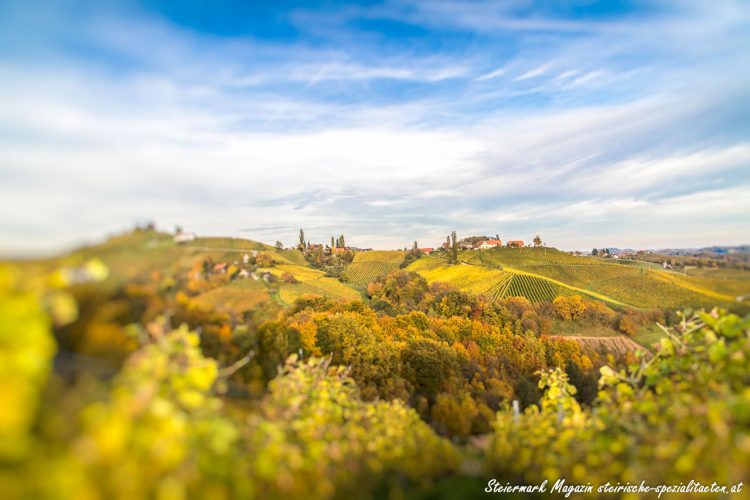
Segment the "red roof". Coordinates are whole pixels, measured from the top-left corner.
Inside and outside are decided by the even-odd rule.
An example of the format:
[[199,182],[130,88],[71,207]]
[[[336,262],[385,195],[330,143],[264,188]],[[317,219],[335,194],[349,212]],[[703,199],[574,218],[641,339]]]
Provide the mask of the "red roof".
[[435,249],[430,247],[426,247],[424,248],[419,248],[420,251],[424,253],[430,253]]
[[489,245],[501,245],[503,241],[495,239],[489,239],[491,240],[486,240],[483,242]]

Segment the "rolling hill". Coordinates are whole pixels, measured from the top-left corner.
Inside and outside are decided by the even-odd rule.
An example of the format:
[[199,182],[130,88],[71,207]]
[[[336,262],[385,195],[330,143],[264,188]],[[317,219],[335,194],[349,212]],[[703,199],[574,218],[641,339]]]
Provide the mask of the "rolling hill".
[[346,280],[354,286],[360,289],[366,288],[367,284],[373,281],[377,278],[399,269],[400,264],[404,261],[407,252],[399,251],[368,251],[366,252],[356,252],[353,261],[348,265],[344,276]]
[[739,272],[719,275],[685,275],[640,262],[628,261],[622,263],[605,259],[575,256],[550,248],[498,248],[487,250],[459,252],[460,265],[449,265],[446,259],[439,256],[426,256],[411,264],[407,269],[417,272],[430,281],[442,281],[453,285],[460,289],[482,294],[492,298],[508,296],[523,296],[534,302],[553,299],[560,295],[579,294],[603,301],[615,307],[627,306],[646,309],[723,306],[737,309],[736,296],[750,292],[750,273]]
[[[327,276],[321,271],[310,268],[301,253],[296,250],[282,250],[255,241],[237,238],[213,237],[202,237],[188,243],[178,244],[174,242],[172,236],[152,231],[136,231],[113,237],[100,244],[80,249],[60,258],[44,263],[48,266],[76,266],[93,257],[99,258],[109,268],[109,275],[105,281],[97,285],[103,290],[114,290],[127,283],[151,280],[154,276],[171,277],[188,276],[199,262],[209,260],[214,263],[223,263],[240,267],[244,254],[253,255],[264,253],[270,255],[274,263],[272,267],[259,267],[247,276],[212,284],[208,289],[191,298],[192,306],[202,310],[213,310],[235,314],[242,314],[252,310],[261,310],[272,316],[279,308],[292,304],[296,299],[305,295],[316,295],[334,299],[351,300],[362,299],[361,293],[353,287]],[[291,283],[281,278],[285,273],[294,278]],[[275,279],[263,279],[265,274],[272,275]]]

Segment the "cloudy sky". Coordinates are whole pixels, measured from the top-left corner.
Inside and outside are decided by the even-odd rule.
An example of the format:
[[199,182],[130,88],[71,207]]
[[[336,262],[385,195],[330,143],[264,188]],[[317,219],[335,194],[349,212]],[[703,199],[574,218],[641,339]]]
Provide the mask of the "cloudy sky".
[[344,233],[351,244],[381,248],[402,247],[417,239],[424,246],[438,245],[453,228],[461,235],[499,233],[503,239],[529,239],[538,232],[548,244],[567,249],[613,246],[643,248],[750,243],[750,3],[743,1],[449,1],[317,2],[167,1],[54,1],[0,0],[0,255],[55,252],[151,220],[167,230],[178,224],[202,234],[242,236],[267,242],[293,243],[301,226],[313,241]]

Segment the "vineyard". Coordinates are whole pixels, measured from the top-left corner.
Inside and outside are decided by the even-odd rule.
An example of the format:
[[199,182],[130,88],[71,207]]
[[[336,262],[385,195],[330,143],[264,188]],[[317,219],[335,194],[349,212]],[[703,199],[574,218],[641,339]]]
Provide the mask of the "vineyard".
[[325,276],[323,272],[306,267],[290,265],[279,265],[274,268],[267,269],[279,278],[285,273],[291,274],[299,283],[287,283],[283,281],[279,281],[280,289],[279,294],[283,302],[290,304],[303,295],[309,294],[318,295],[330,298],[340,299],[355,300],[360,299],[361,295],[355,290],[337,280],[337,279]]
[[543,279],[519,274],[514,274],[510,280],[504,295],[507,296],[514,296],[525,297],[532,302],[552,301],[558,294],[551,284],[547,281]]
[[511,283],[513,279],[513,275],[509,274],[499,280],[485,291],[485,295],[489,298],[493,300],[497,300],[506,296]]
[[[727,276],[717,272],[716,278],[708,277],[705,271],[699,276],[686,276],[677,272],[664,270],[655,264],[636,261],[618,261],[574,256],[554,249],[544,248],[498,248],[485,251],[465,251],[459,255],[463,263],[527,276],[520,278],[497,280],[483,291],[475,287],[473,291],[485,294],[493,298],[512,295],[525,296],[532,300],[549,300],[562,293],[580,293],[590,295],[600,299],[642,308],[685,307],[697,307],[720,303],[729,306],[736,297],[750,292],[750,278],[738,271]],[[441,280],[437,275],[431,279]]]
[[379,277],[390,273],[398,269],[400,265],[386,262],[362,262],[360,263],[352,263],[347,267],[344,275],[348,282],[356,286],[361,286],[366,285]]
[[528,298],[531,302],[552,301],[557,295],[566,294],[559,286],[542,278],[518,273],[502,271],[483,266],[466,264],[458,265],[449,265],[443,259],[423,257],[409,266],[407,270],[419,273],[430,282],[444,282],[466,291],[484,295],[493,300],[510,296],[519,296]]
[[575,256],[552,248],[495,248],[490,250],[470,251],[461,252],[459,256],[460,260],[475,264],[489,265],[495,267],[514,267],[521,268],[527,266],[544,264],[567,265],[608,265],[595,259]]
[[363,287],[379,277],[390,273],[398,269],[405,257],[405,253],[401,251],[371,251],[367,252],[356,252],[352,263],[347,266],[344,276],[348,282],[357,287]]
[[307,264],[303,254],[299,250],[295,249],[287,249],[283,250],[277,251],[277,255],[281,256],[281,260],[285,261],[292,264],[303,266]]
[[628,353],[641,349],[640,345],[627,337],[621,336],[613,336],[609,337],[599,336],[567,336],[563,337],[556,337],[575,341],[580,344],[584,351],[592,352],[605,355],[610,353],[616,356],[624,356]]
[[[664,279],[674,283],[679,286],[685,287],[704,294],[711,295],[720,300],[730,300],[735,297],[741,295],[745,295],[750,293],[750,278],[737,271],[738,276],[730,278],[726,277],[715,277],[707,276],[703,277],[693,276],[685,276],[677,274],[667,275],[662,275]],[[719,296],[713,295],[714,294],[719,294]]]
[[447,283],[459,289],[479,294],[487,294],[489,290],[499,282],[510,277],[508,273],[498,270],[465,264],[453,266],[448,264],[444,260],[432,257],[423,257],[406,268],[410,271],[417,272],[430,282],[442,282]]
[[406,253],[402,251],[392,251],[388,250],[384,251],[377,251],[361,251],[355,252],[354,256],[353,263],[374,262],[384,262],[398,265],[404,260]]
[[589,288],[595,283],[605,280],[637,276],[643,274],[645,270],[627,266],[623,266],[611,264],[578,264],[574,265],[566,264],[535,264],[520,268],[525,271],[544,276],[567,284],[575,287],[584,288]]
[[654,276],[652,271],[631,276],[625,276],[607,279],[593,284],[591,288],[594,290],[636,307],[647,308],[680,308],[688,306],[710,306],[717,301],[709,296],[682,287]]

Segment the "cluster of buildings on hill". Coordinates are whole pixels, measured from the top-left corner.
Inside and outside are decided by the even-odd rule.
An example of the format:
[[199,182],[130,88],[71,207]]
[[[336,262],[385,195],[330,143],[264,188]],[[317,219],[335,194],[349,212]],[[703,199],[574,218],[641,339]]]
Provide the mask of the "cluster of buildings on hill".
[[372,251],[372,248],[362,248],[350,246],[337,246],[331,247],[330,245],[324,244],[307,243],[306,247],[307,251],[314,251],[319,249],[328,254],[332,254],[337,255],[342,254],[346,252],[363,252]]
[[[461,250],[484,250],[501,247],[503,246],[520,248],[526,246],[523,240],[508,240],[504,246],[501,239],[480,239],[472,238],[470,239],[463,240],[457,244]],[[442,244],[442,248],[446,249],[450,248],[447,242]]]

